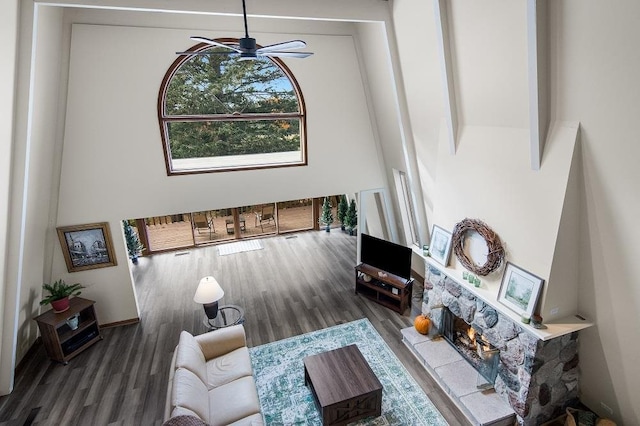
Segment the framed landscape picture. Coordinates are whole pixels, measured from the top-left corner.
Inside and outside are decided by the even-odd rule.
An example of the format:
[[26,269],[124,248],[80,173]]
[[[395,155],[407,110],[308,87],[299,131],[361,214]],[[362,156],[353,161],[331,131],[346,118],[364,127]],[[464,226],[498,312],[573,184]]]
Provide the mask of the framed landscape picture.
[[113,266],[118,265],[114,253],[108,222],[103,222],[84,225],[61,227],[56,228],[67,267],[69,272],[74,272],[91,269]]
[[498,299],[501,303],[520,315],[529,317],[533,314],[544,280],[524,270],[509,262],[507,262],[500,289]]
[[432,231],[429,249],[429,253],[432,258],[446,267],[448,264],[450,256],[452,243],[452,234],[440,227],[434,224]]

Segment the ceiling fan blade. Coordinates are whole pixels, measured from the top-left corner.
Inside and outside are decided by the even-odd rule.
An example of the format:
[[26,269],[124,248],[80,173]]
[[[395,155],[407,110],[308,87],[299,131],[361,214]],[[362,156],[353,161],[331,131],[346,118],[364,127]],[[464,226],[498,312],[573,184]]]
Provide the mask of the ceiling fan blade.
[[220,47],[228,49],[233,50],[239,53],[241,52],[241,50],[235,47],[221,43],[209,38],[198,36],[191,36],[190,38],[195,41],[197,41],[205,43],[213,46]]
[[274,51],[280,51],[287,50],[298,49],[306,47],[306,43],[301,40],[293,40],[289,41],[266,46],[261,48],[257,49],[257,52],[260,53]]
[[212,51],[207,50],[203,51],[186,51],[176,52],[177,55],[193,55],[191,56],[198,55],[238,55],[239,53],[240,52],[232,51]]
[[262,52],[258,51],[257,53],[259,56],[278,57],[305,58],[312,55],[314,54],[311,52],[282,52],[276,51],[266,52]]

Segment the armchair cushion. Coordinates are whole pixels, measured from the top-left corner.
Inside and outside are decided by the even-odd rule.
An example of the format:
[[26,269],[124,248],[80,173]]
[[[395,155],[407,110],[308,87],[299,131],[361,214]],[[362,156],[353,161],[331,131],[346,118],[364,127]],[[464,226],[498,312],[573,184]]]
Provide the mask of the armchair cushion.
[[252,376],[253,373],[251,361],[247,347],[242,347],[225,354],[206,362],[206,366],[208,377],[208,382],[210,389],[221,386],[245,376]]
[[228,353],[236,349],[246,346],[246,340],[244,328],[241,324],[221,329],[195,336],[196,341],[200,344],[199,345],[206,361]]
[[239,420],[230,424],[229,426],[264,426],[265,423],[261,414],[254,414],[250,416]]
[[177,408],[180,407],[188,409],[202,419],[208,419],[210,415],[210,409],[209,402],[210,396],[207,387],[195,374],[188,370],[183,368],[178,368],[175,373],[173,382],[172,405]]
[[176,352],[176,359],[175,368],[184,368],[197,375],[202,382],[207,383],[208,376],[206,362],[201,348],[194,336],[186,331],[182,331],[180,337]]
[[260,405],[256,388],[255,383],[252,376],[248,376],[239,379],[222,386],[210,390],[208,396],[209,400],[210,412],[209,422],[214,426],[225,426],[238,421],[244,418],[260,413]]

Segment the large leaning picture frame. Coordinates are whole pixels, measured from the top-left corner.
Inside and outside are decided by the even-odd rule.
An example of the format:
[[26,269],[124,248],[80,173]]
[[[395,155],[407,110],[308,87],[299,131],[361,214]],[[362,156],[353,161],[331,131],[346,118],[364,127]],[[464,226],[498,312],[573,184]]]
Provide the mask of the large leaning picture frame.
[[74,272],[91,269],[113,266],[117,265],[115,254],[113,248],[109,226],[107,222],[61,227],[56,228],[67,267],[69,272]]
[[452,241],[452,235],[453,234],[434,224],[432,230],[429,251],[430,256],[445,267],[448,266],[451,251]]
[[498,297],[498,301],[512,310],[522,316],[531,317],[535,309],[544,280],[517,266],[509,262],[507,262]]

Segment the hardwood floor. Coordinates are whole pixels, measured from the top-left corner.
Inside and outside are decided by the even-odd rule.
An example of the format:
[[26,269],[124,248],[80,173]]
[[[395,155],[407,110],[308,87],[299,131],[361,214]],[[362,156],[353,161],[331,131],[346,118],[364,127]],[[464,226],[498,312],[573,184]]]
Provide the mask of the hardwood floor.
[[214,275],[226,293],[220,303],[240,305],[245,311],[248,346],[254,346],[365,317],[370,321],[451,425],[469,424],[401,342],[400,329],[412,324],[409,312],[402,316],[354,293],[355,238],[336,230],[329,233],[312,231],[293,235],[261,239],[264,249],[219,257],[215,246],[142,258],[133,271],[141,316],[141,323],[104,329],[104,339],[74,359],[66,366],[48,360],[41,344],[26,357],[17,373],[15,390],[11,395],[0,398],[0,425],[162,425],[169,365],[181,329],[198,335],[206,331],[202,306],[192,302],[200,277]]

